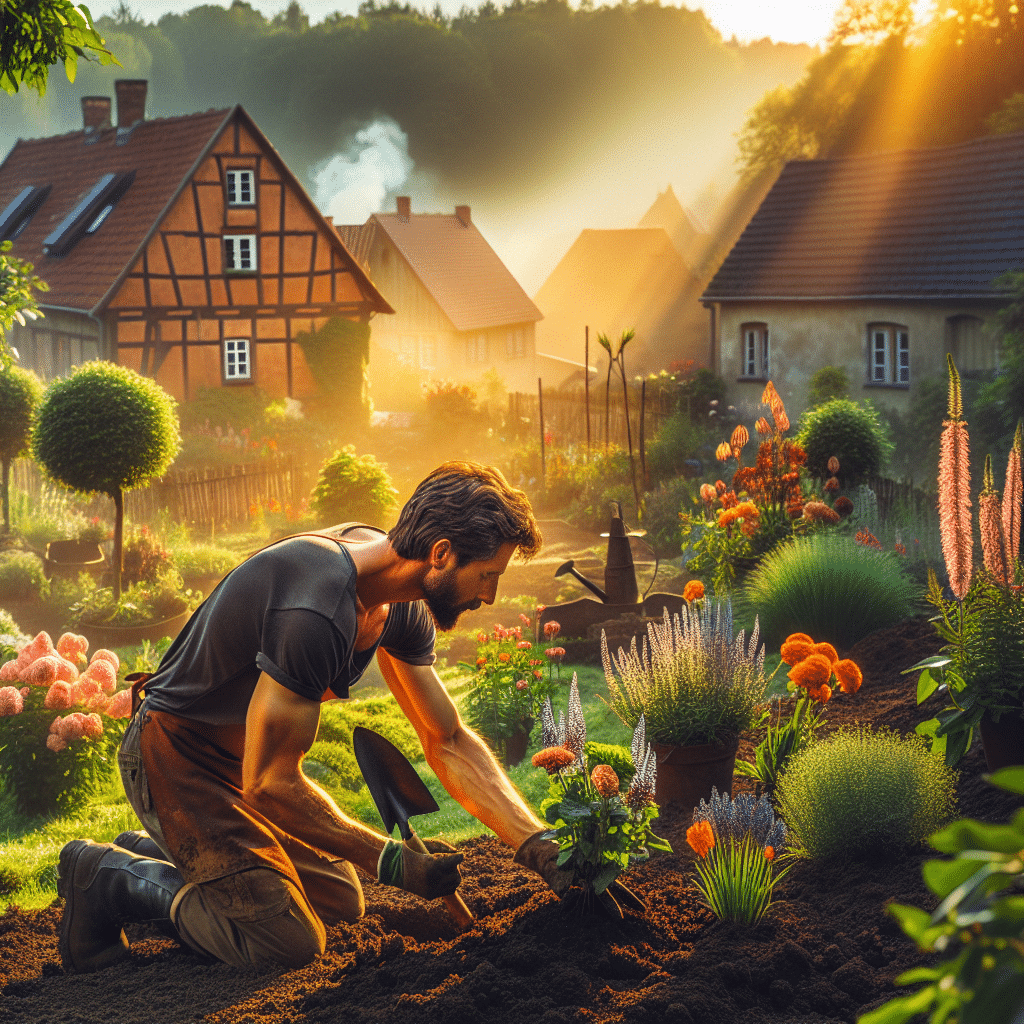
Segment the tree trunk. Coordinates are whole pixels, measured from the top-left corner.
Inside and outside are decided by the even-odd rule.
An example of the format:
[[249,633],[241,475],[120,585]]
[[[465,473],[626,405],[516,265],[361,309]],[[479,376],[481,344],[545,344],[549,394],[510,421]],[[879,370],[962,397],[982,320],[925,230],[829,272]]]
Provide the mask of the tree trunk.
[[640,502],[636,477],[635,463],[632,445],[628,400],[628,388],[624,360],[624,354],[620,348],[618,359],[620,372],[622,377],[624,397],[624,409],[631,474],[631,480],[636,505],[637,515],[640,516]]
[[5,458],[2,462],[2,499],[4,526],[5,532],[9,533],[11,528],[10,521],[9,486],[10,460]]
[[115,600],[119,602],[122,594],[123,539],[124,510],[123,492],[120,488],[112,495],[115,506],[114,542],[112,560]]

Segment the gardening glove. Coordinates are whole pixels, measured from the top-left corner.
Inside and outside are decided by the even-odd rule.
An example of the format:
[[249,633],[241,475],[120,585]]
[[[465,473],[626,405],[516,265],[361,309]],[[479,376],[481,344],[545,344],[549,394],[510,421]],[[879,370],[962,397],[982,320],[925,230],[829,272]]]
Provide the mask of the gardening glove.
[[380,856],[377,868],[378,882],[397,887],[428,900],[438,899],[454,893],[462,881],[459,867],[465,856],[443,841],[425,839],[424,844],[430,853],[426,854],[417,853],[408,844],[389,839]]
[[[574,883],[574,871],[556,865],[560,847],[554,841],[544,839],[542,830],[528,838],[519,848],[514,857],[514,862],[528,868],[541,876],[559,899],[564,898]],[[646,913],[647,905],[622,883],[616,880],[611,883],[599,898],[606,910],[621,918],[623,907],[639,913]]]

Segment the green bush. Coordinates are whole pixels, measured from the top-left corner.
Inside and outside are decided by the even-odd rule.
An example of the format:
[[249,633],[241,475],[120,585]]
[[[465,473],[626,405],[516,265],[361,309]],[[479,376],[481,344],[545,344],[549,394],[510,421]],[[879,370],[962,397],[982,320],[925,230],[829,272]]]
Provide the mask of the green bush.
[[354,521],[380,526],[396,506],[396,493],[386,467],[372,455],[357,456],[353,445],[348,445],[333,454],[322,466],[317,483],[312,494],[311,508],[321,526],[329,526],[341,522]]
[[43,385],[35,374],[12,363],[0,366],[0,465],[2,469],[2,510],[5,530],[10,531],[9,473],[12,461],[27,452],[34,413],[43,392]]
[[655,484],[687,473],[686,461],[697,457],[699,449],[708,442],[710,436],[704,423],[695,423],[684,410],[675,413],[663,422],[655,437],[646,445],[645,460],[649,478]]
[[813,408],[833,399],[846,399],[849,395],[849,378],[845,368],[837,366],[825,366],[816,371],[810,379],[808,393],[808,406]]
[[42,594],[46,583],[41,560],[37,555],[26,551],[8,551],[0,554],[0,601],[9,600],[38,600]]
[[838,476],[844,484],[850,485],[877,474],[893,448],[885,429],[876,411],[868,403],[862,406],[847,399],[836,398],[803,412],[795,441],[807,452],[806,469],[812,476],[821,479],[831,476],[827,469],[828,459],[834,456],[840,461]]
[[706,425],[711,401],[723,402],[726,395],[726,386],[724,380],[709,369],[701,367],[690,380],[683,381],[679,389],[679,410],[687,412],[694,423]]
[[775,792],[778,806],[790,830],[794,849],[800,854],[816,859],[875,853],[890,853],[919,844],[954,816],[956,775],[940,757],[930,753],[922,736],[903,737],[891,731],[861,727],[839,731],[792,756]]
[[588,740],[585,745],[587,762],[591,767],[601,764],[607,764],[615,771],[620,781],[620,788],[625,789],[635,773],[631,752],[628,747],[620,745],[602,743]]
[[0,650],[23,642],[27,637],[9,612],[0,607]]
[[213,545],[191,544],[184,547],[172,549],[172,558],[175,566],[185,581],[202,577],[223,576],[237,565],[240,560],[238,555],[229,549]]
[[644,512],[641,525],[647,532],[646,540],[660,558],[678,558],[682,539],[679,514],[682,510],[690,508],[699,488],[699,481],[693,482],[677,477],[648,492],[644,498]]
[[742,586],[742,600],[757,611],[764,639],[770,645],[777,644],[792,632],[805,632],[844,651],[875,630],[892,626],[912,615],[917,592],[895,553],[866,547],[843,535],[818,533],[788,541],[765,556]]

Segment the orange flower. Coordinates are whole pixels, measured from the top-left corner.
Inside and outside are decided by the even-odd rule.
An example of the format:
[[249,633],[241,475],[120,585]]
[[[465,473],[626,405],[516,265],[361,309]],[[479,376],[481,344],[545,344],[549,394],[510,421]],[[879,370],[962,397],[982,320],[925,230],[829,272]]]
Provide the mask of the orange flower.
[[771,846],[767,846],[764,850],[764,858],[770,861],[774,860],[775,856],[775,849]]
[[758,434],[762,436],[769,436],[772,432],[772,428],[765,417],[761,416],[757,421],[755,425]]
[[841,517],[845,517],[852,513],[853,509],[852,501],[847,496],[839,496],[834,503],[834,509]]
[[833,476],[837,473],[840,466],[839,460],[833,455],[828,459],[827,466],[828,470]]
[[503,663],[507,663],[510,659],[510,654],[507,652],[501,652],[498,656],[498,660]]
[[813,694],[814,699],[818,700],[822,703],[827,703],[831,697],[833,692],[830,686],[826,684],[823,684],[817,693]]
[[833,667],[838,660],[838,654],[835,648],[830,644],[826,642],[822,642],[814,645],[813,653],[819,654],[825,656]]
[[477,668],[482,667],[486,665],[487,661],[486,657],[479,657],[476,662]]
[[717,496],[717,492],[714,486],[708,483],[703,483],[700,488],[700,496],[703,501],[709,505],[714,501]]
[[859,690],[862,682],[862,673],[858,666],[850,659],[842,659],[833,665],[833,670],[838,680],[843,693],[854,694]]
[[591,780],[600,795],[607,799],[619,794],[619,778],[611,766],[604,764],[598,764],[591,773]]
[[732,434],[730,440],[730,444],[735,453],[737,450],[741,450],[749,441],[749,433],[746,427],[742,425],[737,425]]
[[833,476],[825,481],[824,488],[826,491],[833,492],[838,490],[840,485],[837,477]]
[[704,858],[715,845],[715,838],[713,830],[709,822],[705,820],[701,820],[690,826],[686,834],[687,841],[700,858]]
[[718,445],[715,454],[718,461],[726,461],[733,456],[733,452],[728,442],[723,442]]
[[829,681],[832,675],[832,666],[828,658],[820,654],[815,653],[810,655],[791,668],[788,677],[800,687],[805,687],[810,691],[818,688]]
[[815,646],[811,640],[803,634],[793,634],[781,645],[781,653],[782,659],[787,665],[796,666],[815,652]]
[[703,598],[705,593],[705,589],[702,582],[698,580],[691,580],[685,585],[682,596],[684,601],[689,602]]
[[576,759],[575,754],[563,746],[547,747],[532,756],[531,762],[534,766],[544,768],[549,775],[553,775],[563,768],[572,764]]
[[804,506],[803,513],[803,517],[809,521],[817,521],[826,522],[831,524],[838,523],[840,518],[839,514],[823,502],[817,501],[808,501]]
[[724,482],[720,480],[716,480],[715,485],[716,491],[718,495],[723,495],[726,490],[726,486]]

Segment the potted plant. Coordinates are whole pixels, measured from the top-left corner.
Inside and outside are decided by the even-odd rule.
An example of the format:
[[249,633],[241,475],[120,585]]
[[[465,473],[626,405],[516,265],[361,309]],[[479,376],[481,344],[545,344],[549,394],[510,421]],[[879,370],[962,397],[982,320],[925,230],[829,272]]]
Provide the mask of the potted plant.
[[602,659],[610,695],[609,706],[628,727],[635,729],[643,717],[658,763],[656,798],[659,804],[675,803],[687,810],[697,806],[701,799],[710,800],[713,786],[721,793],[730,794],[740,734],[756,727],[765,717],[764,645],[759,645],[757,620],[748,639],[744,630],[734,636],[731,604],[695,600],[684,605],[680,613],[648,625],[648,635],[641,646],[612,655],[602,634]]
[[990,456],[986,458],[983,485],[977,506],[984,564],[975,572],[972,563],[972,519],[970,507],[969,439],[963,413],[960,379],[951,356],[947,356],[949,373],[948,419],[944,422],[939,467],[939,508],[942,545],[952,599],[947,601],[933,571],[929,571],[928,599],[938,610],[935,629],[946,642],[940,654],[920,662],[906,671],[922,670],[918,684],[919,704],[943,686],[947,702],[938,716],[918,726],[918,731],[933,738],[933,749],[944,749],[947,765],[956,765],[970,746],[975,728],[979,729],[990,770],[1024,762],[1024,571],[1019,560],[1022,498],[1022,424],[1018,423],[1008,461],[1002,501],[995,487]]

